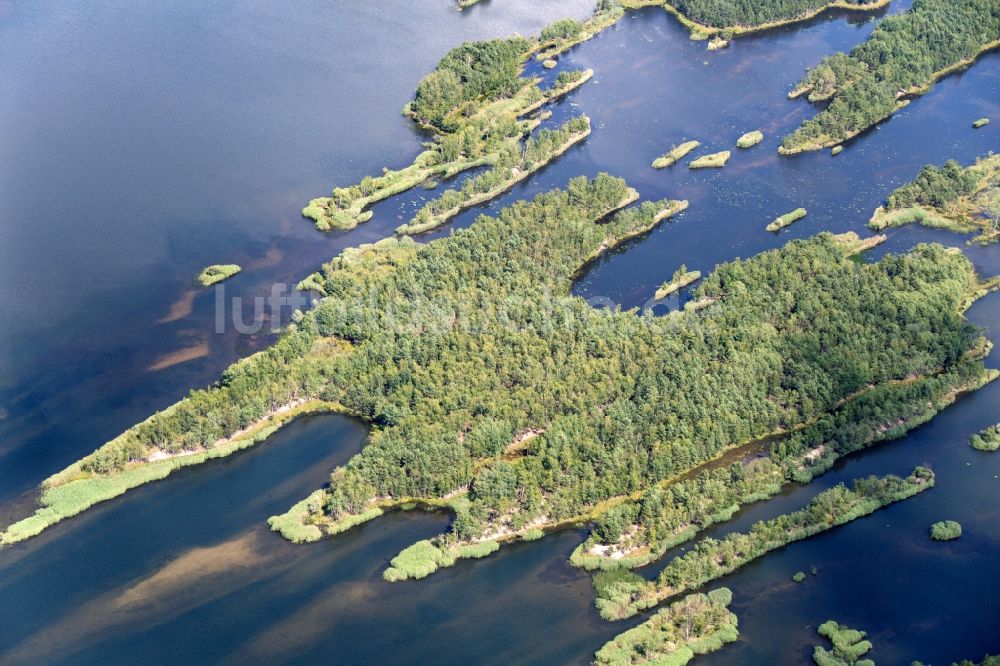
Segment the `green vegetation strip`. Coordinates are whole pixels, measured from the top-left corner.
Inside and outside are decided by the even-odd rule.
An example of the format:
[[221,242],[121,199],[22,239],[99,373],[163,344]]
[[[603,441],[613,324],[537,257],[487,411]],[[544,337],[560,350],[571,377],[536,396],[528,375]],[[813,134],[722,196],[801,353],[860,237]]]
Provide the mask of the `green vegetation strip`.
[[338,406],[317,400],[304,403],[279,415],[268,418],[238,436],[217,444],[210,449],[142,462],[133,462],[112,474],[95,474],[87,469],[87,464],[78,463],[45,481],[41,497],[41,507],[30,516],[13,524],[0,534],[0,545],[8,545],[35,536],[47,528],[96,504],[119,496],[131,489],[150,482],[162,479],[180,468],[227,456],[264,440],[294,418],[306,414],[338,411]]
[[680,268],[674,273],[670,281],[663,284],[654,294],[654,298],[658,300],[666,297],[693,283],[701,278],[701,272],[696,270],[692,271],[687,270],[686,265],[682,264]]
[[660,610],[643,623],[618,635],[596,652],[593,664],[612,666],[652,664],[664,666],[681,666],[697,655],[711,653],[738,639],[738,619],[728,608],[733,595],[728,588],[719,588],[704,594],[692,594]]
[[792,543],[815,535],[869,514],[893,503],[913,496],[934,486],[934,476],[931,470],[919,467],[907,478],[903,479],[893,475],[855,480],[850,489],[841,484],[819,494],[803,509],[768,521],[758,522],[746,533],[733,533],[721,540],[704,539],[686,554],[671,561],[663,570],[656,581],[649,581],[627,570],[602,571],[595,575],[596,603],[603,618],[610,620],[624,619],[678,594],[685,593],[723,576],[768,553]]
[[924,93],[940,78],[971,64],[982,54],[1000,45],[1000,15],[994,2],[981,0],[915,0],[911,8],[901,14],[889,16],[878,25],[866,41],[857,46],[848,54],[838,53],[823,60],[819,66],[810,71],[790,95],[795,96],[808,93],[810,100],[830,100],[829,105],[784,139],[779,150],[782,154],[793,154],[835,145],[862,132],[888,117],[907,103],[907,97]]
[[668,152],[654,160],[651,166],[655,169],[659,169],[671,166],[684,157],[693,150],[701,145],[699,141],[691,140],[674,147]]

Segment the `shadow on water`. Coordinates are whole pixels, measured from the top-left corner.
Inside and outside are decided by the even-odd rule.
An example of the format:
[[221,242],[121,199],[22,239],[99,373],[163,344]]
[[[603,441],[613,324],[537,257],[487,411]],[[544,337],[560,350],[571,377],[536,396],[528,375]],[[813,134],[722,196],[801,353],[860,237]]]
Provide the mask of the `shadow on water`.
[[[533,3],[504,0],[462,14],[397,2],[389,9],[333,3],[277,14],[263,9],[234,16],[222,6],[174,6],[149,15],[132,11],[51,17],[42,10],[20,12],[0,54],[80,28],[68,45],[89,58],[99,43],[116,43],[120,53],[149,52],[131,70],[101,60],[89,87],[120,103],[111,114],[64,78],[50,77],[36,97],[20,78],[10,97],[28,108],[68,109],[66,117],[40,114],[33,125],[0,105],[15,155],[25,157],[21,181],[0,170],[0,214],[19,201],[9,244],[34,265],[52,266],[53,283],[64,288],[45,309],[37,286],[1,294],[12,307],[0,373],[0,514],[41,479],[194,386],[207,384],[234,357],[266,344],[268,336],[213,335],[213,292],[192,290],[190,276],[205,264],[233,260],[248,268],[226,284],[231,295],[260,296],[276,281],[294,282],[344,247],[378,239],[409,218],[430,194],[420,189],[376,206],[374,220],[347,234],[317,235],[296,213],[307,199],[386,165],[399,166],[419,150],[420,137],[397,114],[418,80],[446,49],[464,39],[536,29],[559,14],[584,14],[590,1],[537,9]],[[88,663],[151,661],[265,663],[338,659],[360,663],[580,663],[628,623],[604,623],[595,614],[589,576],[565,564],[584,532],[568,530],[436,573],[424,581],[386,584],[380,574],[399,549],[446,528],[447,514],[395,512],[331,540],[295,547],[267,531],[262,522],[304,496],[363,445],[364,425],[336,415],[294,422],[262,446],[170,477],[99,506],[0,556],[0,661]],[[997,123],[973,133],[970,119],[1000,114],[1000,57],[991,53],[968,72],[950,78],[833,159],[826,153],[777,159],[779,139],[814,109],[784,96],[805,68],[864,39],[873,27],[867,17],[826,14],[805,25],[738,40],[727,50],[711,55],[661,10],[645,10],[560,58],[560,69],[593,67],[595,79],[554,106],[553,123],[585,111],[595,126],[590,138],[492,204],[465,212],[433,239],[516,200],[602,170],[624,176],[647,198],[686,198],[692,206],[674,220],[590,265],[573,288],[579,296],[602,296],[628,307],[642,303],[681,263],[700,270],[825,230],[866,232],[863,224],[885,195],[929,162],[968,161],[997,145]],[[877,662],[933,661],[938,664],[1000,648],[995,639],[998,527],[992,516],[1000,458],[970,450],[966,439],[1000,414],[1000,385],[993,385],[962,400],[909,437],[851,457],[814,483],[747,509],[707,534],[717,536],[802,505],[820,489],[867,474],[904,473],[930,462],[939,477],[935,490],[768,557],[721,581],[734,589],[742,640],[704,661],[771,664],[808,657],[818,624],[830,617],[871,632]],[[129,167],[107,182],[77,182],[40,157],[31,158],[17,142],[31,139],[39,156],[46,135],[96,137],[77,162],[54,150],[76,170],[110,168],[95,156],[101,137],[114,136],[106,151]],[[686,137],[704,142],[698,153],[734,149],[730,164],[721,171],[651,170],[652,159]],[[50,192],[78,204],[80,219],[57,220],[41,232],[26,222]],[[900,229],[877,252],[901,251],[929,239],[959,246],[964,238],[922,229]],[[141,117],[156,128],[142,148],[157,157],[158,184],[135,148],[120,143]],[[931,521],[958,519],[967,531],[955,544],[933,544],[925,535]],[[208,341],[207,356],[149,371],[161,355]],[[800,205],[810,210],[805,220],[775,235],[763,230],[769,220]],[[970,319],[987,329],[1000,319],[1000,299],[989,298],[970,309]],[[996,246],[967,250],[983,274],[1000,273],[1000,253]],[[60,259],[51,239],[88,244],[96,260]],[[159,93],[141,83],[177,60],[185,76],[165,76]],[[739,134],[760,127],[765,142],[747,152],[732,147]],[[4,265],[0,281],[8,291],[27,271],[22,261]],[[195,111],[171,107],[148,119],[141,112],[161,108],[164,93]],[[789,576],[814,564],[819,574],[796,586]],[[297,51],[302,34],[332,33]],[[229,16],[222,38],[209,30],[219,15]],[[39,66],[10,56],[0,68]],[[98,124],[89,135],[78,125],[80,116]],[[136,198],[108,212],[130,190]],[[179,28],[163,43],[163,25]]]

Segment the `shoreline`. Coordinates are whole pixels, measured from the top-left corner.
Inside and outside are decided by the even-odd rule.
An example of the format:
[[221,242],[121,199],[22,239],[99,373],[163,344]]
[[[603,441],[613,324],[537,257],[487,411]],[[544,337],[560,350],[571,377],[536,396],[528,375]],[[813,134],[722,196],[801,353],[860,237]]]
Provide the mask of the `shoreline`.
[[691,32],[691,40],[703,40],[724,32],[737,36],[752,34],[799,23],[815,18],[825,12],[833,10],[844,10],[861,12],[878,10],[889,6],[893,0],[878,0],[862,5],[841,0],[834,0],[821,7],[790,18],[775,20],[753,26],[735,25],[724,27],[716,27],[700,23],[684,14],[669,2],[661,0],[622,0],[622,4],[628,9],[640,9],[650,7],[660,7],[672,15],[686,28]]

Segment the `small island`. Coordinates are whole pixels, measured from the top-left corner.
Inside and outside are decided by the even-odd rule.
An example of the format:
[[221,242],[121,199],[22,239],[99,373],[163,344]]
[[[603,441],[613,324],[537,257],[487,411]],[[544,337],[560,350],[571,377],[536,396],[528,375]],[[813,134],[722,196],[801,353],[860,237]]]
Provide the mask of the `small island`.
[[831,156],[836,156],[840,154],[844,150],[844,146],[839,144],[834,146],[831,149]]
[[207,287],[229,278],[238,273],[242,270],[241,266],[234,264],[220,264],[209,266],[202,270],[197,277],[197,280],[202,286]]
[[737,141],[737,147],[743,149],[747,149],[760,143],[764,137],[762,132],[758,130],[754,130],[743,134]]
[[618,635],[596,652],[593,664],[613,666],[653,664],[664,665],[684,665],[696,655],[713,652],[738,639],[738,619],[728,608],[732,599],[732,592],[727,588],[719,588],[706,593],[692,594],[660,610],[643,623]]
[[689,162],[689,169],[714,168],[720,168],[724,166],[730,157],[731,152],[727,150],[716,153],[701,156]]
[[671,166],[687,155],[689,153],[701,145],[699,141],[691,140],[674,147],[668,152],[654,160],[651,166],[655,169],[660,169]]
[[820,625],[817,631],[822,636],[828,639],[832,645],[832,651],[820,646],[816,646],[813,655],[813,662],[819,666],[874,666],[875,662],[869,659],[861,658],[873,648],[872,643],[866,639],[866,632],[853,629],[831,620]]
[[930,539],[937,541],[948,541],[958,539],[962,534],[962,528],[959,522],[949,520],[934,523],[930,529]]
[[792,577],[793,582],[799,583],[803,583],[806,578],[806,574],[802,571],[797,571]]
[[701,278],[701,272],[696,270],[692,271],[687,270],[686,266],[683,263],[680,268],[674,273],[670,281],[663,284],[655,293],[654,298],[658,300],[662,299],[676,292]]
[[990,119],[985,117],[977,120],[973,122],[972,127],[976,129],[982,128],[990,123]]
[[776,232],[783,228],[787,227],[805,217],[807,213],[806,209],[800,207],[790,212],[780,216],[766,226],[766,230],[772,232]]
[[997,451],[1000,447],[1000,423],[987,428],[971,437],[970,443],[973,448],[980,451],[989,452]]

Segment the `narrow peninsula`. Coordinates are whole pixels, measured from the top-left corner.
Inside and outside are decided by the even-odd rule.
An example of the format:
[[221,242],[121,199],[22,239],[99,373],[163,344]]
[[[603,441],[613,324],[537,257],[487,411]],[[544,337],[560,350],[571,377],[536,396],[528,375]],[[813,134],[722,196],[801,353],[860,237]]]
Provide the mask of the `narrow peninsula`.
[[732,592],[727,588],[719,588],[704,594],[692,594],[660,610],[645,622],[618,635],[596,652],[594,662],[597,666],[654,665],[683,665],[697,655],[713,652],[738,639],[738,618],[728,608],[732,600]]
[[692,271],[687,270],[686,266],[683,263],[680,268],[674,273],[670,281],[663,284],[655,293],[654,298],[657,300],[663,299],[698,280],[701,278],[701,272],[696,270]]
[[980,159],[968,167],[963,167],[952,159],[940,167],[926,165],[914,180],[898,188],[888,197],[886,204],[876,210],[868,224],[870,228],[878,230],[914,223],[961,233],[980,232],[970,242],[985,244],[1000,240],[1000,155],[991,155]]
[[789,95],[793,97],[807,94],[812,101],[829,100],[829,105],[783,140],[779,152],[787,155],[833,146],[857,135],[893,114],[913,97],[927,92],[938,79],[970,65],[981,55],[1000,45],[1000,15],[995,2],[982,0],[915,0],[911,8],[900,14],[887,17],[874,30],[867,40],[854,48],[849,54],[839,53],[830,56],[809,72]]

